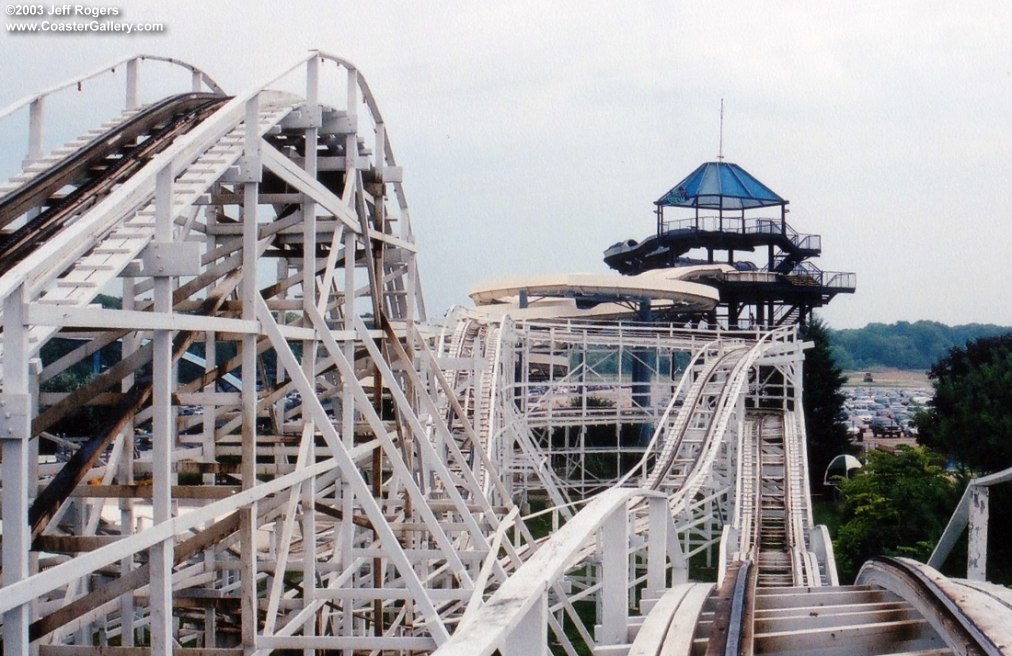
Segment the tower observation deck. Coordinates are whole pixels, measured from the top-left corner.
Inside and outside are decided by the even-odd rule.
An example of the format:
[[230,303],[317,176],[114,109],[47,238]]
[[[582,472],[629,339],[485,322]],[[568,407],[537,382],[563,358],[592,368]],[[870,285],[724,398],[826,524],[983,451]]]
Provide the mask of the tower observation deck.
[[[822,253],[820,235],[798,233],[787,221],[788,202],[739,166],[728,161],[705,162],[655,201],[656,232],[639,242],[632,239],[619,242],[605,250],[604,260],[612,268],[625,275],[635,275],[651,270],[710,264],[726,266],[707,267],[696,281],[711,284],[719,290],[720,303],[703,318],[733,326],[749,324],[778,325],[802,322],[809,318],[814,308],[824,305],[839,293],[853,293],[856,288],[856,274],[824,271],[810,261]],[[740,257],[743,251],[758,254],[759,262]]]

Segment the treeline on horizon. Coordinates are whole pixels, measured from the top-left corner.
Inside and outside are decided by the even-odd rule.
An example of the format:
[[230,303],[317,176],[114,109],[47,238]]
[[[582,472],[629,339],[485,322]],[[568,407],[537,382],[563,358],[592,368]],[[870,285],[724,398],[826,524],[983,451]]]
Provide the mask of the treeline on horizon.
[[984,337],[991,337],[1012,332],[1012,327],[976,323],[954,326],[949,326],[938,322],[922,320],[914,322],[901,321],[893,324],[871,323],[863,328],[855,329],[829,330],[831,348],[838,366],[845,370],[857,370],[881,368],[892,368],[908,370],[927,370],[954,347],[964,347],[968,341]]

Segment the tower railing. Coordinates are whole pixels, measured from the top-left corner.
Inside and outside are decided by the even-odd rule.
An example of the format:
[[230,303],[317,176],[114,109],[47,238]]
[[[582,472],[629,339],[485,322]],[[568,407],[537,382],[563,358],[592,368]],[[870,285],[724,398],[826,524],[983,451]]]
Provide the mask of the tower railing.
[[666,220],[660,222],[661,234],[680,231],[716,232],[749,235],[784,235],[797,249],[816,251],[821,250],[821,235],[799,233],[789,225],[783,224],[779,218],[735,217],[715,215],[703,216]]

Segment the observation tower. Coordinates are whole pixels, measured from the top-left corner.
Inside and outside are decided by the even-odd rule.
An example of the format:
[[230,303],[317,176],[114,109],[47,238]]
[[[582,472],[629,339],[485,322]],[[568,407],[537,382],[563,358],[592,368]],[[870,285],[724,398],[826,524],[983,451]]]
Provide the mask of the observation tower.
[[[787,222],[788,202],[738,165],[720,160],[704,163],[655,201],[656,232],[639,242],[632,239],[619,242],[605,250],[604,262],[623,275],[637,275],[650,270],[697,267],[692,280],[717,287],[720,297],[718,305],[698,318],[733,327],[743,327],[754,324],[777,326],[807,321],[814,309],[826,304],[839,293],[853,293],[856,288],[856,274],[823,271],[810,261],[821,254],[821,236],[800,233]],[[760,260],[743,259],[741,252],[754,253]]]

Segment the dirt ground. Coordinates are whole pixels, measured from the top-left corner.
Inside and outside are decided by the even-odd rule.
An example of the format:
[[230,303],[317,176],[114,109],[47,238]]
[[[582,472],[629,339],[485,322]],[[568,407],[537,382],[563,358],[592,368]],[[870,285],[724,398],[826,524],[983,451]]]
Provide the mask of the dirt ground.
[[859,446],[862,453],[877,449],[893,452],[898,446],[903,445],[913,447],[917,446],[917,440],[913,437],[889,438],[880,437],[878,438],[872,436],[870,431],[866,431],[863,442],[851,441]]
[[844,386],[857,387],[909,388],[930,388],[931,385],[926,371],[913,371],[894,369],[879,369],[870,371],[875,382],[870,383],[864,382],[865,371],[845,371],[844,375],[848,378]]

